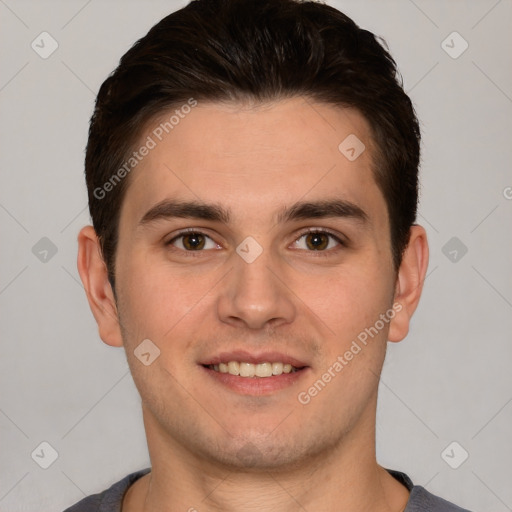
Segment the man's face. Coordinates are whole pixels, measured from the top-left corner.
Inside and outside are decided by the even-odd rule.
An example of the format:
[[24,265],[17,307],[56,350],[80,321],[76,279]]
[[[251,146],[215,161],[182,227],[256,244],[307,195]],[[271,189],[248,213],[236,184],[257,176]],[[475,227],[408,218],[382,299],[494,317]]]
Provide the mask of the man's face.
[[[153,432],[202,459],[240,467],[271,468],[318,455],[337,445],[345,435],[360,436],[372,429],[378,380],[385,353],[389,321],[356,349],[353,342],[392,308],[396,279],[392,263],[389,222],[385,201],[373,178],[371,164],[372,145],[368,125],[358,112],[296,98],[252,109],[238,105],[198,104],[177,126],[153,148],[132,173],[121,212],[116,262],[116,288],[119,316],[128,360],[144,406],[145,420]],[[244,377],[218,372],[209,365],[232,362],[245,363],[273,363],[277,374],[287,361],[302,369],[270,377]],[[229,221],[171,216],[164,202],[198,202],[217,206],[229,213]],[[314,217],[311,209],[302,216],[281,214],[297,202],[317,203],[328,201],[343,202],[337,216]],[[160,351],[159,357],[146,367],[133,353],[143,340],[150,340]],[[338,147],[351,133],[367,146],[353,162],[350,148],[343,154]],[[245,364],[242,371],[251,374],[255,367]],[[141,138],[143,143],[160,120]],[[308,391],[318,380],[316,393]],[[352,348],[353,358],[343,357]],[[258,371],[269,371],[265,364]]]

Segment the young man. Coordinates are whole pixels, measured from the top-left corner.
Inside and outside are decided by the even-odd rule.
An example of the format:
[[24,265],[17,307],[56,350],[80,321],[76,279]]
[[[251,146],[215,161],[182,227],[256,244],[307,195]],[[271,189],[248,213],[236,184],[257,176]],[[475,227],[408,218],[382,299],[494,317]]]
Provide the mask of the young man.
[[140,396],[152,467],[130,475],[102,493],[83,499],[67,512],[118,511],[352,511],[395,512],[463,510],[413,484],[406,474],[380,467],[375,456],[375,425],[378,384],[388,342],[403,340],[419,300],[428,263],[427,234],[416,222],[420,133],[414,110],[398,79],[394,61],[374,37],[337,10],[319,3],[288,0],[197,0],[162,20],[129,50],[100,89],[90,129],[86,160],[86,175],[93,226],[84,227],[79,234],[78,268],[103,342],[124,348]]

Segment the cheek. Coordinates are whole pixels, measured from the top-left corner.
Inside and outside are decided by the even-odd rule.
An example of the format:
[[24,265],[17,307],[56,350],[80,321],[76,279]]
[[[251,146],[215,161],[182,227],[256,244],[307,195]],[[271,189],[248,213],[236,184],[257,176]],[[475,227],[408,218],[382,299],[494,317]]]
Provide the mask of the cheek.
[[362,330],[375,324],[381,314],[386,312],[391,306],[392,288],[388,279],[384,279],[382,274],[368,267],[361,268],[332,275],[324,281],[323,285],[317,288],[314,308],[312,308],[328,325],[342,343],[353,340]]
[[118,281],[121,285],[118,291],[122,321],[129,340],[149,338],[161,343],[190,324],[190,320],[194,317],[197,325],[197,315],[204,312],[204,307],[212,302],[208,297],[208,291],[214,287],[216,274],[198,274],[192,270],[179,271],[170,267],[168,262],[151,260],[147,258],[134,256],[130,261],[126,260],[118,268]]
[[[339,421],[348,408],[354,408],[353,417],[360,413],[361,404],[365,403],[375,391],[377,376],[380,372],[385,355],[388,329],[394,315],[390,290],[390,282],[383,274],[366,266],[358,270],[353,266],[350,271],[341,272],[324,283],[329,292],[323,295],[317,291],[315,305],[311,308],[330,329],[323,341],[324,354],[310,385],[319,379],[323,382],[329,382],[321,398],[316,403],[318,407],[327,407],[329,403],[345,404],[331,412]],[[392,312],[383,321],[381,315]],[[315,393],[315,389],[309,388]]]

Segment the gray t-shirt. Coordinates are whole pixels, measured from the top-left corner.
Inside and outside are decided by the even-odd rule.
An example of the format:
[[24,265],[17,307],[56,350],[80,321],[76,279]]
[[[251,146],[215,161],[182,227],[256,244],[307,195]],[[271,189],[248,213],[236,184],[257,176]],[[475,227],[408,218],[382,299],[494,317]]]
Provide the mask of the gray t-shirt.
[[[101,493],[88,496],[69,508],[63,512],[121,512],[122,501],[124,496],[130,485],[150,471],[150,467],[130,474]],[[406,508],[403,512],[469,512],[439,497],[433,495],[421,486],[414,485],[408,476],[404,473],[398,471],[387,469],[389,473],[406,487],[410,491],[410,495]]]

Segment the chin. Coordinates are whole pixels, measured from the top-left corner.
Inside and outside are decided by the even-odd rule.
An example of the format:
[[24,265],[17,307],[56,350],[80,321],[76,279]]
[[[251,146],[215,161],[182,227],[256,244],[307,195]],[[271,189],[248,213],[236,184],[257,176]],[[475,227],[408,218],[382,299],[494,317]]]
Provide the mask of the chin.
[[216,443],[206,445],[196,446],[196,454],[200,457],[208,460],[216,466],[220,465],[231,471],[252,473],[257,472],[270,472],[289,471],[301,467],[317,458],[322,459],[324,453],[330,451],[337,444],[338,440],[325,438],[325,433],[317,432],[304,438],[304,426],[300,426],[295,433],[283,431],[277,436],[277,431],[270,434],[259,434],[252,431],[236,437],[226,435],[216,439]]

